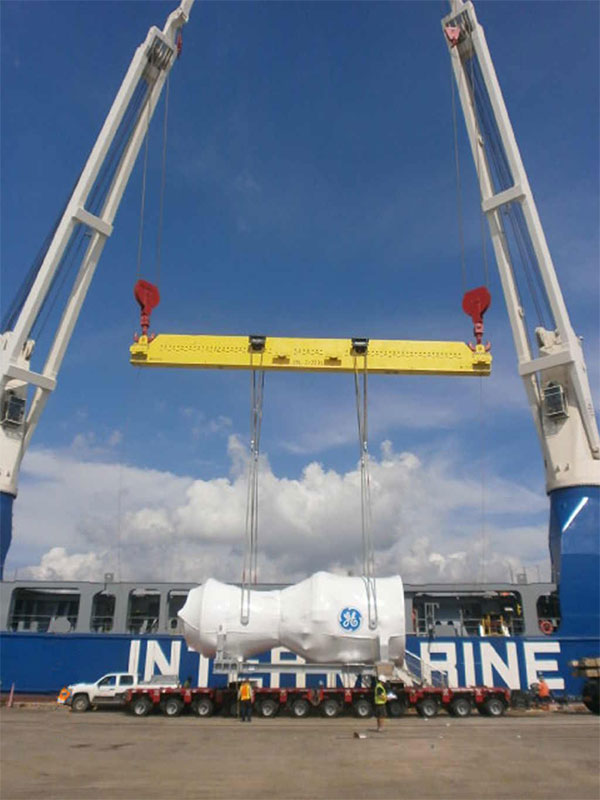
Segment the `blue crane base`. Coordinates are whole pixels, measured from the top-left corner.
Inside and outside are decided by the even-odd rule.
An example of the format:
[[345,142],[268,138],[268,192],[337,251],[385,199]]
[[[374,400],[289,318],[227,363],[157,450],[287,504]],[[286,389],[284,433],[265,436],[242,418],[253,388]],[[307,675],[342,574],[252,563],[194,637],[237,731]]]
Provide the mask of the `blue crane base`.
[[5,561],[12,539],[12,516],[14,496],[8,493],[0,492],[0,580],[3,580],[3,574]]
[[570,636],[585,636],[598,637],[600,633],[600,487],[588,485],[555,490],[550,493],[550,512],[549,541],[553,572],[553,579],[558,583],[561,618],[559,634]]

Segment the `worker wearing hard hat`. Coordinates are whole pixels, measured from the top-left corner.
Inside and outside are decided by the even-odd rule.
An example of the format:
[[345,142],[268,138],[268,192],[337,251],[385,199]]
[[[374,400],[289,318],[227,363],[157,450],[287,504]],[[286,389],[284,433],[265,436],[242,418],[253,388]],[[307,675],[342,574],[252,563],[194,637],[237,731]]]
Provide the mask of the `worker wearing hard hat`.
[[374,702],[375,714],[377,722],[377,731],[382,732],[386,714],[387,692],[384,684],[385,678],[382,674],[377,679],[374,691]]

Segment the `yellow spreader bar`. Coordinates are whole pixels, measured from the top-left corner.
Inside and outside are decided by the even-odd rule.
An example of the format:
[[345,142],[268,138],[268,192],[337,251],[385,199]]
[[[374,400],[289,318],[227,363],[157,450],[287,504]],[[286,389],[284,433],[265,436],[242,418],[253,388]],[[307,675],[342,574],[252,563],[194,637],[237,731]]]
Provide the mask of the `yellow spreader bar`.
[[358,369],[369,373],[486,376],[490,374],[492,357],[481,344],[474,351],[464,342],[392,340],[314,339],[281,337],[266,337],[159,334],[151,342],[144,335],[130,347],[130,363],[136,366],[213,369],[249,369],[328,372],[353,372]]

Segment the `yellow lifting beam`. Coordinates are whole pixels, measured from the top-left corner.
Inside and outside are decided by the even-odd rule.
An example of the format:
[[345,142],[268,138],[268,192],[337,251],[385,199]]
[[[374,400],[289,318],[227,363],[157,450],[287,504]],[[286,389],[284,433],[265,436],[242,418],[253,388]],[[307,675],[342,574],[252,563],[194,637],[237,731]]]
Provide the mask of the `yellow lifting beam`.
[[462,342],[360,339],[325,339],[248,336],[184,335],[159,334],[151,340],[144,334],[130,348],[130,364],[142,367],[202,368],[207,369],[255,369],[277,371],[353,372],[357,370],[383,374],[410,374],[484,376],[490,375],[492,356],[482,344],[477,345],[473,348]]

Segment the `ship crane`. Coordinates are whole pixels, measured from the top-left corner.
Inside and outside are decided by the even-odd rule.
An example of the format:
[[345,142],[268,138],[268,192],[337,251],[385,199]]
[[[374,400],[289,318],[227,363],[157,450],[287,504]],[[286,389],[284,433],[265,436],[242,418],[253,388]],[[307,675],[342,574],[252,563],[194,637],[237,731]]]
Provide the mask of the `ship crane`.
[[[104,246],[111,233],[118,208],[166,80],[181,49],[181,27],[187,23],[194,0],[181,0],[180,4],[168,17],[163,29],[151,26],[144,41],[137,49],[81,175],[45,249],[26,280],[21,295],[22,301],[9,309],[0,333],[0,579],[12,536],[12,506],[17,493],[20,465],[50,394],[55,389],[59,370]],[[31,359],[35,345],[32,332],[51,293],[64,278],[66,259],[76,258],[80,248],[83,253],[78,265],[74,282],[41,371],[31,369]],[[33,389],[32,399],[28,403],[28,390]]]
[[[448,47],[479,183],[482,211],[487,218],[518,359],[518,365],[542,449],[550,508],[549,540],[553,579],[559,586],[561,613],[560,635],[598,634],[600,630],[600,566],[599,543],[600,517],[600,441],[581,343],[570,321],[531,190],[484,35],[471,2],[450,0],[451,11],[441,22]],[[523,301],[516,278],[518,262],[530,269],[530,283],[537,285],[551,324],[538,324],[530,338]]]

